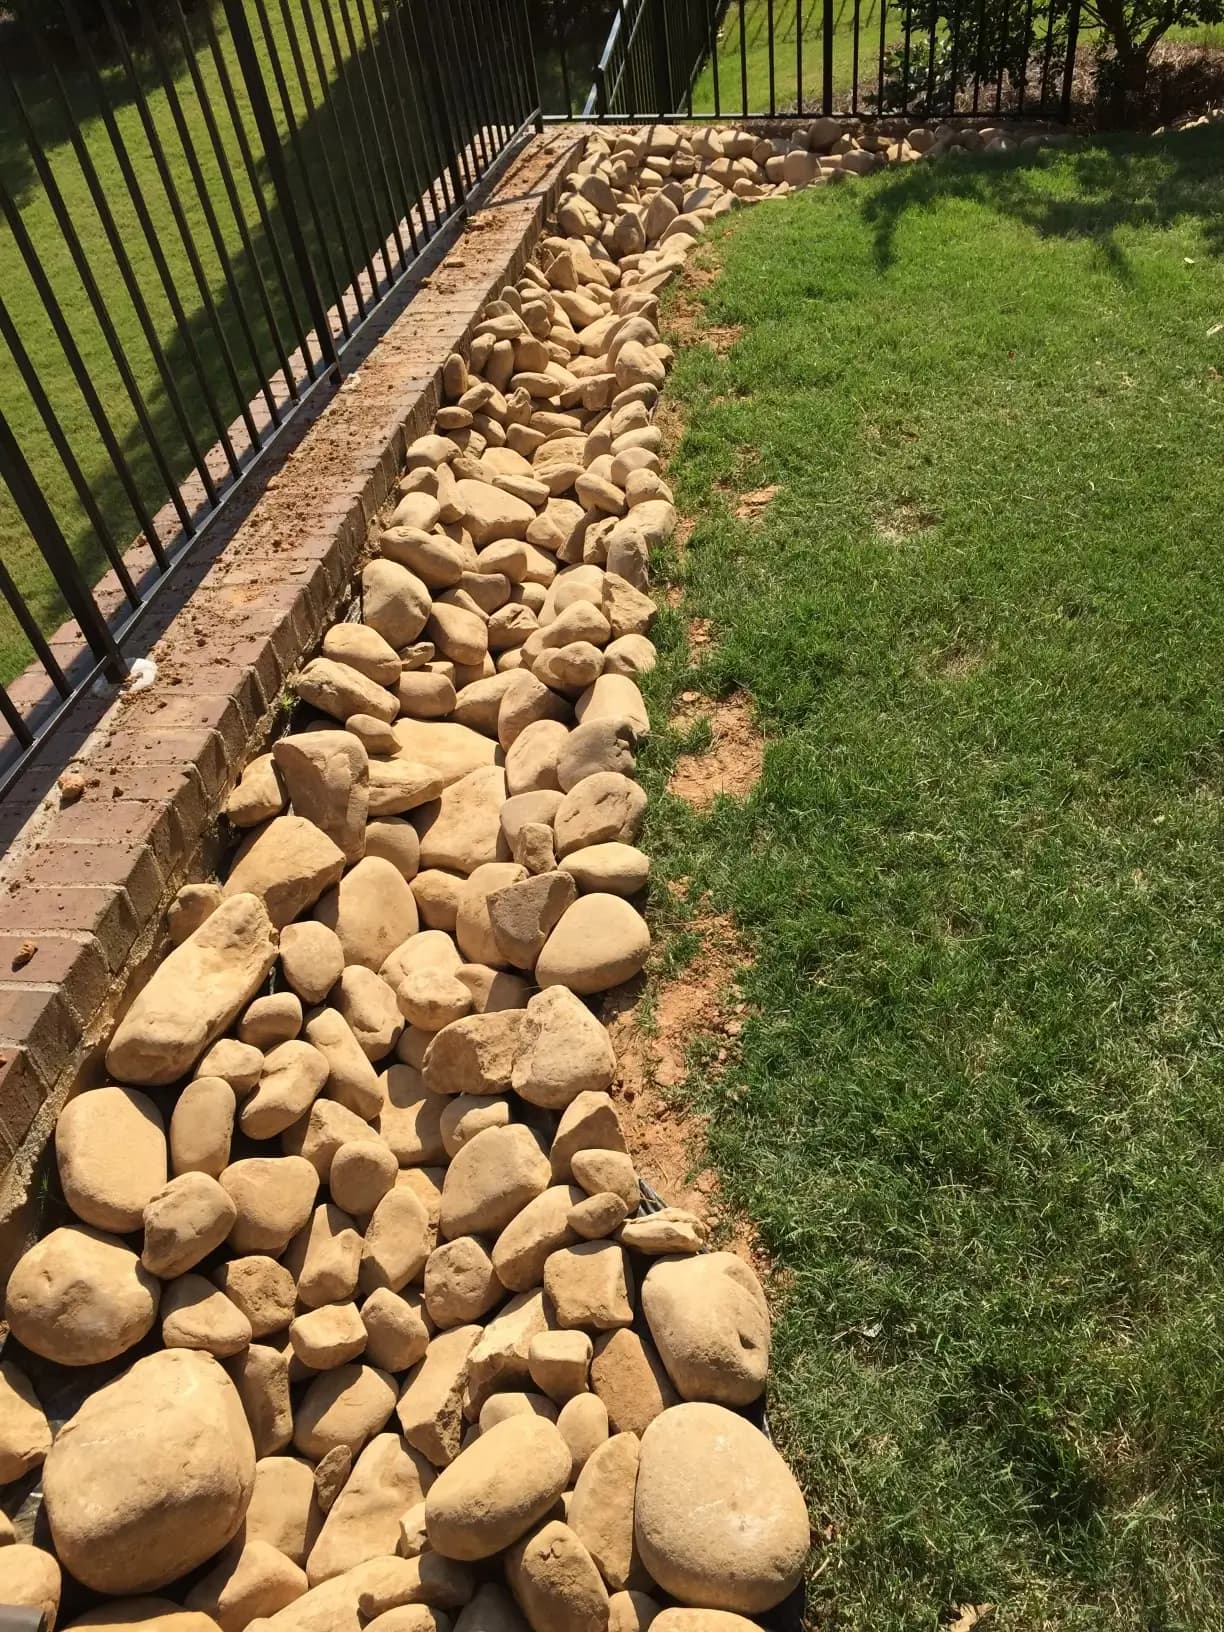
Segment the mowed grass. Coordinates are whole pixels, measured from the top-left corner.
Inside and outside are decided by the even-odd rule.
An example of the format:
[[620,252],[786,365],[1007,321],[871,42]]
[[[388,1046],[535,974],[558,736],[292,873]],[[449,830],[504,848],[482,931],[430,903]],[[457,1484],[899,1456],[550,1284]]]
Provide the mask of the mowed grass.
[[[771,110],[771,54],[774,110],[793,113],[801,105],[809,109],[820,104],[823,81],[823,6],[819,0],[772,0],[729,0],[716,37],[716,47],[693,87],[693,112],[731,117],[738,113],[765,114]],[[849,93],[855,82],[855,39],[858,34],[858,79],[874,78],[879,68],[879,0],[835,0],[834,81],[836,93]],[[891,32],[899,35],[904,25],[904,13],[892,8]],[[748,94],[746,111],[743,95],[745,76]],[[772,49],[770,27],[771,11],[773,19]]]
[[[193,468],[187,432],[205,452],[258,390],[263,372],[279,366],[273,324],[292,355],[296,322],[313,327],[223,9],[207,1],[191,10],[191,58],[173,28],[133,47],[135,74],[199,263],[198,275],[158,167],[135,86],[115,48],[100,36],[97,47],[103,90],[185,322],[174,309],[102,112],[102,98],[87,65],[65,39],[51,46],[71,117],[44,63],[14,25],[0,28],[0,42],[113,322],[126,361],[177,480]],[[414,82],[415,45],[361,0],[324,13],[312,11],[320,55],[316,59],[301,8],[291,8],[305,84],[297,73],[283,6],[257,5],[251,0],[247,16],[283,143],[289,126],[271,65],[270,39],[281,64],[299,139],[284,157],[300,218],[328,304],[368,264],[380,280],[387,272],[378,249],[410,196],[441,168],[425,127],[424,87]],[[165,497],[165,483],[42,183],[17,105],[6,100],[0,110],[0,170],[145,499],[155,512]],[[120,550],[140,529],[11,231],[0,220],[0,282],[6,306]],[[7,416],[89,582],[107,568],[103,550],[16,368],[8,364],[3,404]],[[54,630],[68,614],[7,490],[0,484],[0,548],[43,630]],[[70,136],[74,121],[140,288],[183,410],[177,413],[131,298]],[[21,670],[31,655],[6,607],[0,606],[0,682]],[[212,204],[228,279],[203,200]],[[254,157],[254,186],[243,159],[243,135]],[[205,300],[216,309],[225,346],[217,338]],[[217,34],[216,56],[204,25],[205,9]],[[219,157],[207,121],[210,107],[219,134]],[[178,129],[172,97],[176,97],[186,136]]]
[[[672,468],[680,506],[697,524],[682,555],[660,564],[684,595],[661,619],[662,662],[650,685],[658,729],[647,756],[656,923],[672,966],[693,946],[687,913],[728,913],[751,947],[745,1029],[725,1067],[697,1043],[686,1096],[711,1114],[710,1147],[728,1200],[752,1220],[778,1271],[771,1418],[808,1493],[817,1536],[809,1592],[810,1625],[827,1632],[931,1632],[960,1604],[994,1604],[1000,1632],[1183,1632],[1224,1625],[1224,716],[1220,682],[1224,597],[1217,547],[1224,458],[1224,130],[1102,143],[1021,163],[955,159],[762,205],[728,220],[702,255],[717,267],[668,389],[687,426]],[[680,690],[751,695],[768,738],[763,777],[749,797],[696,814],[664,791],[681,739],[664,725]],[[759,522],[735,519],[735,495],[776,483],[779,492]],[[709,619],[711,644],[689,660],[685,619]],[[699,342],[703,322],[734,339],[725,357]]]
[[[693,87],[693,111],[730,119],[736,115],[820,109],[823,84],[824,5],[821,0],[729,0],[716,35],[716,46]],[[834,0],[834,88],[838,108],[849,107],[849,94],[857,82],[865,94],[874,93],[878,82],[882,7],[885,50],[903,43],[907,7],[887,0]],[[1175,27],[1166,37],[1171,41],[1216,48],[1224,47],[1224,26],[1201,25]],[[914,59],[923,62],[929,36],[921,30],[917,8],[913,14]],[[1081,29],[1081,40],[1090,44],[1095,32],[1087,21]],[[983,91],[983,113],[991,111],[994,81],[989,96]],[[1044,49],[1044,24],[1037,43]],[[977,16],[970,7],[965,16]],[[1052,93],[1057,93],[1057,72]]]

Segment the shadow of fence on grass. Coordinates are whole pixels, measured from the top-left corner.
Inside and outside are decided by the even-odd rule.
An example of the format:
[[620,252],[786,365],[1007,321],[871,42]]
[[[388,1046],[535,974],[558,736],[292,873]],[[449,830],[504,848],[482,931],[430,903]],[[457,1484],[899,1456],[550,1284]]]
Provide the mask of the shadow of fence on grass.
[[1043,238],[1083,239],[1094,243],[1103,261],[1121,281],[1129,281],[1131,270],[1122,236],[1127,228],[1166,228],[1190,216],[1201,223],[1206,250],[1213,257],[1224,256],[1224,124],[1161,136],[1111,141],[1108,147],[1089,145],[1069,156],[1075,187],[1064,198],[1052,190],[1045,176],[1047,159],[1043,152],[1001,158],[967,154],[950,157],[935,165],[914,164],[889,174],[863,202],[863,216],[874,232],[874,255],[881,270],[897,262],[897,233],[905,215],[945,200],[967,200],[1016,220]]

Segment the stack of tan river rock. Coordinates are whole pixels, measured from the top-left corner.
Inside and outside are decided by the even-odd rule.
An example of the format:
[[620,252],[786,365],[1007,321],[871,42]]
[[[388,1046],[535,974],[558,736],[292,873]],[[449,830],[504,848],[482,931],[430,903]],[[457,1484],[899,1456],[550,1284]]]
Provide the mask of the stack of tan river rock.
[[[671,355],[658,336],[658,296],[711,218],[763,189],[790,148],[736,132],[656,130],[590,139],[535,260],[476,325],[468,356],[448,359],[435,431],[411,445],[397,503],[361,576],[358,620],[336,623],[298,677],[296,728],[246,768],[227,805],[241,839],[225,883],[188,886],[170,910],[170,949],[116,1028],[106,1056],[111,1082],[70,1100],[55,1131],[58,1178],[73,1221],[50,1231],[19,1260],[6,1291],[9,1343],[0,1384],[0,1473],[23,1536],[4,1520],[0,1599],[71,1610],[73,1625],[163,1627],[170,1632],[523,1632],[733,1632],[782,1603],[800,1582],[810,1537],[804,1499],[781,1458],[748,1414],[767,1385],[768,1308],[754,1272],[734,1254],[705,1251],[702,1221],[685,1211],[639,1212],[639,1181],[611,1096],[618,1070],[607,1032],[587,1002],[641,971],[651,943],[640,905],[650,863],[636,844],[645,811],[634,755],[650,728],[637,678],[654,665],[647,559],[677,524],[653,412]],[[58,1376],[95,1366],[55,1435],[44,1410]]]

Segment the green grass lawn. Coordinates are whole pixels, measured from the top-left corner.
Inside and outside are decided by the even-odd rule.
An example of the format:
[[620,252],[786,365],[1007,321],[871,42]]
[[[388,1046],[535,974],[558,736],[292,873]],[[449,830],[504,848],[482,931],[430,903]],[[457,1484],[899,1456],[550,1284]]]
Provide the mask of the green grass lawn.
[[[820,106],[823,81],[823,0],[742,0],[729,0],[717,38],[717,99],[713,61],[707,63],[693,88],[693,111],[730,118],[743,111],[744,63],[747,69],[748,113],[761,114],[770,111],[770,13],[773,17],[773,105],[780,113],[797,109],[801,74],[803,106],[809,110]],[[858,37],[858,83],[866,89],[875,88],[879,57],[881,0],[835,0],[834,87],[842,107],[855,83],[855,41]],[[1224,48],[1224,26],[1180,27],[1169,32],[1169,40]],[[907,8],[895,0],[888,0],[883,24],[887,49],[902,43]],[[919,31],[915,10],[914,51],[928,38]],[[1092,29],[1085,26],[1081,37],[1088,43]]]
[[[766,204],[731,218],[704,254],[723,271],[700,295],[703,322],[744,331],[725,358],[697,342],[680,354],[670,394],[688,422],[673,468],[680,506],[697,524],[683,556],[662,564],[684,595],[663,617],[652,704],[661,723],[680,690],[751,694],[768,739],[763,778],[750,796],[697,815],[663,791],[681,739],[660,728],[647,756],[657,921],[678,961],[691,943],[671,880],[687,879],[690,909],[728,913],[751,945],[745,1032],[725,1069],[698,1044],[686,1094],[712,1114],[711,1151],[730,1202],[752,1218],[779,1274],[771,1413],[828,1538],[814,1555],[809,1612],[820,1632],[932,1632],[954,1604],[996,1604],[999,1632],[1185,1632],[1224,1625],[1224,713],[1220,680],[1224,603],[1218,545],[1224,472],[1224,129],[1153,141],[1106,141],[1028,163],[951,160]],[[736,520],[734,495],[773,483],[780,490],[761,521]],[[713,644],[690,663],[685,618],[710,619]]]
[[[773,14],[773,79],[774,105],[779,112],[796,109],[801,75],[803,105],[819,105],[823,80],[823,6],[819,0],[802,0],[801,6],[787,0],[744,0],[742,51],[739,0],[732,0],[724,14],[716,51],[718,106],[726,118],[743,111],[743,63],[747,68],[748,112],[763,113],[770,109],[770,9]],[[855,0],[835,0],[834,71],[836,92],[848,92],[854,83]],[[859,80],[874,72],[879,53],[879,0],[858,0]],[[716,105],[714,64],[708,61],[693,89],[693,112],[714,114]],[[903,12],[898,13],[894,4],[890,11],[896,35],[903,29]]]
[[[155,51],[147,41],[135,53],[137,74],[198,254],[204,289],[215,304],[235,365],[230,374],[154,159],[137,97],[115,50],[101,53],[104,90],[187,321],[182,327],[170,304],[101,113],[101,100],[88,68],[66,40],[54,51],[67,99],[143,292],[192,434],[205,451],[258,389],[261,369],[278,366],[259,282],[291,353],[289,305],[276,272],[274,243],[290,271],[294,301],[305,305],[222,7],[209,5],[222,63],[233,87],[238,121],[227,110],[223,80],[204,27],[202,5],[190,11],[195,65],[215,116],[249,246],[230,205],[189,60],[170,28],[161,40],[173,85],[233,274],[232,288],[223,273]],[[283,65],[301,148],[285,156],[298,207],[329,302],[382,242],[402,206],[401,178],[413,191],[439,168],[418,123],[425,93],[404,66],[416,53],[365,0],[349,0],[350,41],[335,7],[313,9],[322,66],[314,58],[302,11],[295,13],[307,87],[298,79],[279,0],[263,0],[270,34]],[[70,138],[71,125],[51,75],[13,27],[0,28],[0,41],[104,296],[153,425],[170,450],[176,478],[191,469],[189,446],[129,298]],[[146,500],[156,509],[165,491],[139,421],[86,296],[34,163],[17,106],[0,95],[0,176],[14,199]],[[0,291],[104,515],[124,547],[139,529],[10,231],[0,219]],[[102,552],[15,368],[6,375],[4,408],[88,577],[106,569]],[[0,533],[5,559],[45,630],[57,627],[66,611],[5,489],[0,490]],[[0,606],[0,681],[19,671],[31,656],[6,608]],[[256,0],[246,7],[282,139],[289,128],[273,78]],[[262,216],[243,161],[238,130],[245,131],[255,156]],[[389,127],[383,175],[370,134]],[[318,222],[306,199],[304,175],[318,204]],[[367,46],[360,24],[364,15],[373,43]],[[334,41],[321,19],[333,17]],[[246,314],[251,340],[238,319]]]

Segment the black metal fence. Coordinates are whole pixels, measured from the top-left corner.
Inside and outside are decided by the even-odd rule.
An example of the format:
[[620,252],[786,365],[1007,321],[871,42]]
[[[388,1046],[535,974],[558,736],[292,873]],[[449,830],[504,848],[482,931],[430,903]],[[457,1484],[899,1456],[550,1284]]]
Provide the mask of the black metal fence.
[[[587,84],[584,116],[600,120],[706,120],[812,114],[928,118],[1069,117],[1080,22],[1080,0],[618,0],[607,41],[595,65],[572,59],[563,36],[555,41],[566,86]],[[548,117],[565,117],[571,101],[568,91],[564,110],[546,109]]]
[[0,342],[0,477],[0,796],[87,686],[125,674],[125,654],[153,597],[305,403],[336,385],[361,327],[541,114],[539,78],[550,86],[549,117],[692,120],[845,112],[930,118],[1067,111],[1081,0],[607,0],[607,11],[531,0],[548,25],[532,36],[526,0],[10,0],[0,11]]
[[37,0],[0,24],[0,330],[12,367],[0,348],[0,717],[0,794],[86,686],[125,674],[124,646],[156,593],[308,398],[339,383],[346,351],[370,316],[541,113],[524,0],[158,0],[61,0]]

